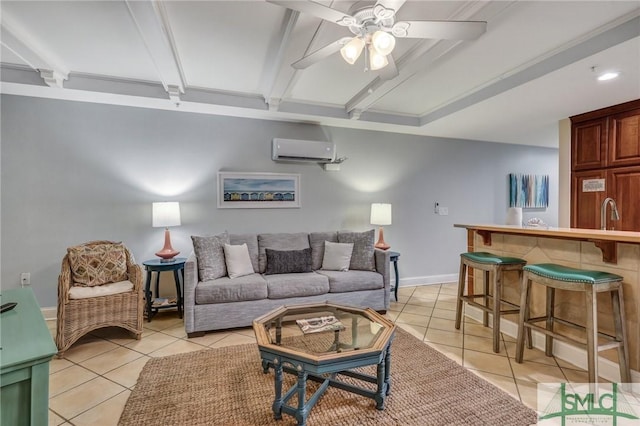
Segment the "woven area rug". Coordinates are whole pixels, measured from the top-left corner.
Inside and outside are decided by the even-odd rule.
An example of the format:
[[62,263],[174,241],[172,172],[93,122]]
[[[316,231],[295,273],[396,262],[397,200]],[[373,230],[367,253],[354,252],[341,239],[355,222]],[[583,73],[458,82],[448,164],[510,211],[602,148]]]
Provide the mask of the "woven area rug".
[[[480,378],[404,331],[398,328],[392,347],[391,394],[387,397],[384,411],[376,410],[374,400],[330,387],[312,409],[307,422],[308,426],[322,425],[528,425],[537,423],[536,413],[493,385]],[[274,394],[273,370],[263,375],[257,344],[248,344],[151,359],[143,369],[120,418],[120,426],[172,425],[296,425],[295,418],[284,414],[282,420],[275,421],[271,410]],[[294,381],[293,375],[285,374],[285,391]],[[317,386],[314,382],[308,381],[307,398]]]

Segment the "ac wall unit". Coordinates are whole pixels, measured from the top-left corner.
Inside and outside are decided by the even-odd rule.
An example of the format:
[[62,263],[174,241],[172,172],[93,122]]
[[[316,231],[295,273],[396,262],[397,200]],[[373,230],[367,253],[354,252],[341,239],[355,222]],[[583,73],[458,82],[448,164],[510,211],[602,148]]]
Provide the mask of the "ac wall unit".
[[273,138],[272,146],[272,159],[275,161],[292,161],[315,162],[331,162],[335,160],[336,150],[335,143],[331,142]]

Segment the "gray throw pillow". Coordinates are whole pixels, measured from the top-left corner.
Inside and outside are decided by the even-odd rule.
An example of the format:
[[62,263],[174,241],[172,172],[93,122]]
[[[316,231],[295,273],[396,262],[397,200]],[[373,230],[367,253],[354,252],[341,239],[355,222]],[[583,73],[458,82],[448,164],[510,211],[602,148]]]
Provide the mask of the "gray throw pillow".
[[311,248],[307,248],[302,250],[294,250],[284,251],[269,249],[265,249],[267,262],[266,265],[265,275],[278,274],[312,272],[311,265]]
[[210,281],[227,275],[227,271],[224,253],[224,245],[229,243],[228,235],[226,232],[222,234],[213,236],[191,236],[198,265],[199,281]]
[[338,241],[337,236],[337,232],[313,232],[309,234],[309,241],[311,248],[312,266],[312,270],[317,270],[322,268],[323,262],[323,258],[325,251],[325,241],[337,243]]
[[322,270],[348,271],[349,269],[354,243],[334,243],[327,240],[324,245],[325,249],[322,265]]
[[375,249],[374,244],[375,234],[375,230],[373,229],[363,232],[338,231],[338,243],[354,243],[349,269],[352,270],[358,270],[375,271],[375,262],[374,253]]

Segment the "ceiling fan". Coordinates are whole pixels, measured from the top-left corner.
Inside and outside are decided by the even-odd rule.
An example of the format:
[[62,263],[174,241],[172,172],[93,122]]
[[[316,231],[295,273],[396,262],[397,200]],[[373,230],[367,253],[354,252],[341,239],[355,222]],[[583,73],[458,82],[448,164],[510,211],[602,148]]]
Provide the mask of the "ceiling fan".
[[478,39],[485,31],[487,23],[482,21],[396,21],[396,13],[407,0],[392,0],[362,1],[354,4],[348,14],[309,0],[295,0],[289,1],[267,0],[267,2],[275,4],[320,18],[348,28],[354,35],[353,37],[343,37],[305,56],[291,65],[297,69],[304,69],[339,51],[347,63],[354,64],[364,51],[365,55],[365,70],[381,70],[380,77],[386,80],[395,77],[398,73],[391,53],[395,46],[396,38],[418,38],[464,40]]

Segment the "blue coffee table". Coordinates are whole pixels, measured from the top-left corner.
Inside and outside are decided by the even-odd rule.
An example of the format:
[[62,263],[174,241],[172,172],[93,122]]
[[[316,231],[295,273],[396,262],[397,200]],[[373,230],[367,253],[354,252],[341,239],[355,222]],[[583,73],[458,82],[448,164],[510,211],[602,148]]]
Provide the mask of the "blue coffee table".
[[[383,410],[386,396],[390,393],[391,344],[395,331],[395,325],[388,319],[369,308],[365,309],[327,303],[284,306],[252,321],[264,371],[274,368],[275,397],[272,406],[275,419],[281,419],[284,413],[295,417],[299,426],[305,425],[310,411],[327,389],[331,386],[373,399],[377,409]],[[341,375],[376,384],[376,391],[356,386],[340,380]],[[296,320],[305,320],[312,324],[327,323],[326,330],[316,332],[303,330]],[[283,394],[283,376],[285,372],[297,375],[297,383]],[[306,402],[306,387],[308,379],[322,384]],[[376,376],[368,375],[352,370],[367,365],[376,365]],[[296,406],[287,405],[289,401],[296,394],[298,402]],[[325,320],[332,317],[332,321]]]

